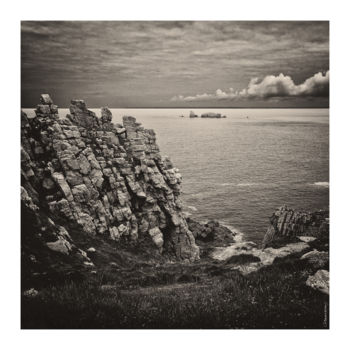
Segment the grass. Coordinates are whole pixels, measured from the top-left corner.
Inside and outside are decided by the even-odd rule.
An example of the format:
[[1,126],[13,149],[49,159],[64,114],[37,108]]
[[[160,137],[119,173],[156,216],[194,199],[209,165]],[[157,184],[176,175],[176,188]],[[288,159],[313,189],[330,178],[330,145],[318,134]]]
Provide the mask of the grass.
[[219,264],[208,261],[190,265],[182,264],[173,264],[164,266],[124,270],[112,269],[101,271],[92,278],[80,282],[71,281],[58,286],[48,286],[41,290],[36,298],[22,298],[22,328],[125,328],[129,329],[140,328],[164,329],[173,328],[253,328],[328,328],[328,316],[325,321],[325,312],[328,312],[328,297],[307,287],[305,283],[308,275],[314,273],[313,268],[305,261],[299,261],[299,254],[287,258],[277,259],[275,264],[245,276],[231,269],[229,264]]

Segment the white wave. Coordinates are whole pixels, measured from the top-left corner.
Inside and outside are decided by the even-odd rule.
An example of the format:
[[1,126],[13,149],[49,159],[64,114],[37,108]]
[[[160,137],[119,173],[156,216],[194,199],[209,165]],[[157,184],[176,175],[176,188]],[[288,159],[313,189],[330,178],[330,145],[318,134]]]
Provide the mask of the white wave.
[[239,183],[235,186],[240,187],[244,187],[258,185],[258,183]]
[[235,237],[234,238],[236,243],[244,242],[244,233],[239,230],[236,228],[230,225],[223,222],[220,222],[221,225],[227,228],[231,231],[235,233]]
[[328,189],[329,185],[329,182],[317,182],[313,183],[313,185],[321,187],[327,187]]
[[187,206],[188,208],[189,209],[193,211],[198,211],[198,209],[194,206]]

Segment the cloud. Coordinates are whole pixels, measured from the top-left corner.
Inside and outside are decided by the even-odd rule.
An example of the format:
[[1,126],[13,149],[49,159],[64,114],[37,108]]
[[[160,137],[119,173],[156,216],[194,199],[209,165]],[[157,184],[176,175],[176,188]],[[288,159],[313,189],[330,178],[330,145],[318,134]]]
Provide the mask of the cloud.
[[[229,100],[234,92],[246,87],[250,77],[258,76],[263,77],[277,71],[293,77],[299,84],[316,72],[329,70],[329,22],[283,22],[199,21],[195,22],[139,21],[70,21],[66,22],[54,21],[24,21],[21,25],[21,56],[22,98],[26,105],[35,105],[37,101],[31,98],[33,90],[39,92],[59,89],[60,95],[54,99],[59,105],[68,102],[75,91],[79,91],[82,97],[91,85],[98,91],[103,90],[107,97],[112,90],[117,96],[128,96],[134,106],[144,106],[144,98],[140,101],[136,96],[144,95],[144,91],[158,98],[147,99],[148,105],[160,106],[159,99],[166,108],[172,95],[183,94],[178,99],[210,100],[217,87],[222,87],[217,92],[217,99]],[[90,102],[96,106],[109,103],[96,98]],[[192,96],[199,92],[208,92],[197,96]],[[246,100],[248,104],[255,102]],[[231,86],[233,91],[228,90]]]
[[271,75],[265,77],[261,80],[258,78],[252,78],[247,87],[239,91],[235,91],[232,87],[227,92],[220,89],[218,89],[212,94],[205,93],[192,96],[186,96],[180,95],[172,97],[171,101],[183,101],[188,102],[199,101],[203,101],[247,99],[267,99],[277,97],[325,97],[329,96],[329,70],[324,74],[321,72],[317,73],[313,76],[305,80],[302,84],[296,85],[290,76],[281,73],[277,76]]

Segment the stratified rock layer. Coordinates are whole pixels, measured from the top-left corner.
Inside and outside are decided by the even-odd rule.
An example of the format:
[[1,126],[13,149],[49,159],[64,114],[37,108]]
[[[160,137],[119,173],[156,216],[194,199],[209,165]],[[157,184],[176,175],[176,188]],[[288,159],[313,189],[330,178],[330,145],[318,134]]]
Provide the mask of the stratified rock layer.
[[262,244],[262,248],[264,248],[279,237],[286,237],[307,236],[318,237],[322,235],[328,235],[329,231],[329,226],[328,211],[320,211],[311,213],[307,212],[296,211],[285,206],[278,208],[270,218],[270,225],[264,237]]
[[[199,249],[182,213],[179,197],[180,191],[181,175],[168,158],[161,158],[154,131],[145,129],[131,116],[123,116],[123,125],[112,123],[112,114],[106,106],[101,109],[101,118],[97,117],[94,112],[88,110],[83,100],[72,100],[69,113],[65,119],[58,118],[58,112],[49,95],[41,95],[41,101],[36,110],[36,117],[30,119],[22,111],[21,120],[21,158],[22,186],[32,203],[45,211],[51,220],[69,231],[70,226],[78,227],[81,232],[91,236],[100,235],[110,240],[134,243],[149,239],[157,250],[172,253],[182,260],[193,261],[199,258]],[[63,241],[48,244],[49,248],[66,254],[70,247]]]

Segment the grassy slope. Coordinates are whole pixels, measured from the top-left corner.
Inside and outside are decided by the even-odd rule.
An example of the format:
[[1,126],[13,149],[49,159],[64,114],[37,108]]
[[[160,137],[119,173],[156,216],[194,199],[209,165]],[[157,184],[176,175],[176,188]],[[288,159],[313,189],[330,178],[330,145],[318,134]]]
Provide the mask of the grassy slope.
[[300,253],[283,259],[279,259],[272,265],[244,277],[232,269],[237,260],[226,263],[217,263],[206,258],[195,264],[167,264],[156,267],[146,264],[121,268],[104,267],[89,279],[81,282],[70,282],[57,286],[45,286],[36,298],[22,298],[22,328],[328,328],[328,297],[305,286],[307,276],[317,271],[305,261],[299,261]]

